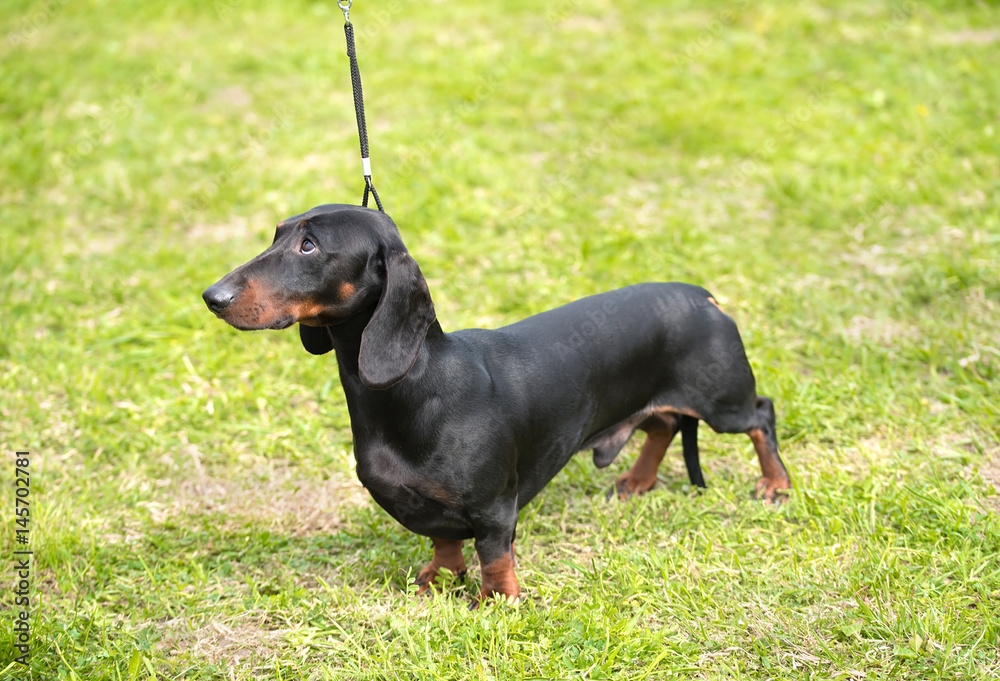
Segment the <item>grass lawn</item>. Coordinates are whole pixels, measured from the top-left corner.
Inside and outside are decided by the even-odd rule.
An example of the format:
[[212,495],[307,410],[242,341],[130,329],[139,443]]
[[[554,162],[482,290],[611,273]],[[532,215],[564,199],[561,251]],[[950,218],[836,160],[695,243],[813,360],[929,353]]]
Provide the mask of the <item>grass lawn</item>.
[[[356,482],[348,415],[333,358],[306,355],[295,332],[240,333],[212,317],[199,297],[204,288],[269,245],[275,222],[321,203],[360,201],[362,185],[341,14],[333,1],[8,2],[0,10],[0,447],[0,679],[656,679],[995,679],[1000,663],[1000,6],[971,0],[735,1],[355,2],[354,11],[377,188],[428,280],[444,328],[495,327],[591,293],[651,279],[707,286],[740,325],[761,393],[775,400],[782,454],[795,484],[791,503],[774,510],[748,500],[760,471],[749,439],[701,431],[707,493],[690,489],[676,442],[651,493],[626,503],[605,501],[605,491],[638,454],[633,442],[610,469],[595,471],[588,453],[575,458],[522,513],[517,537],[523,602],[467,611],[480,579],[471,545],[469,576],[435,599],[414,599],[407,583],[430,556],[430,542],[399,527]],[[15,457],[30,450],[31,670],[14,661],[16,602]]]

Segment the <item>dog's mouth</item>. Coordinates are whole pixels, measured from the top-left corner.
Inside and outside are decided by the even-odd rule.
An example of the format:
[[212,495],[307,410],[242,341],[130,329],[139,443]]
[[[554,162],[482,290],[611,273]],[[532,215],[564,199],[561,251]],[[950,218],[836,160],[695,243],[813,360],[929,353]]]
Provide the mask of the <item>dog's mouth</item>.
[[218,318],[224,321],[238,330],[243,331],[270,330],[281,330],[286,329],[294,325],[297,321],[294,316],[285,316],[269,322],[262,322],[258,320],[248,320],[237,317],[231,317],[226,310],[215,314]]

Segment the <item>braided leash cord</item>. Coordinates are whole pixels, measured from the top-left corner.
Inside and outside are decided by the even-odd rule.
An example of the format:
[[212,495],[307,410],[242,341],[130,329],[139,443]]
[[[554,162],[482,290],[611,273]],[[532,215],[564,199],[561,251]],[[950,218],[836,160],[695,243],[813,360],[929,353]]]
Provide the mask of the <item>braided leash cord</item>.
[[347,43],[347,53],[349,58],[354,101],[356,113],[365,186],[362,206],[367,208],[369,192],[373,195],[379,211],[384,212],[384,209],[372,181],[370,160],[361,79],[356,52],[353,26],[348,19],[345,10],[345,32]]

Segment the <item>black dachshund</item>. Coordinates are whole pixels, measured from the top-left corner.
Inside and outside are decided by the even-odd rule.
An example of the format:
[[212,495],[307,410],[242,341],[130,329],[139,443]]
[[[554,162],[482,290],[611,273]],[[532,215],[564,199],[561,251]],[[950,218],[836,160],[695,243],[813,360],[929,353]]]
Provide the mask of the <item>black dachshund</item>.
[[474,538],[482,573],[481,601],[494,595],[518,598],[514,544],[518,510],[530,501],[578,450],[592,449],[596,466],[608,466],[636,429],[648,435],[635,465],[615,482],[620,497],[647,491],[655,484],[657,468],[676,431],[682,431],[684,458],[692,484],[704,487],[697,450],[697,422],[704,419],[716,432],[749,434],[764,472],[755,494],[767,502],[781,501],[791,482],[779,455],[772,401],[755,393],[755,381],[736,326],[704,288],[680,283],[647,283],[592,296],[496,330],[471,329],[446,334],[438,323],[425,279],[405,247],[393,221],[383,213],[350,205],[324,205],[280,223],[271,247],[206,290],[203,299],[216,315],[241,330],[283,329],[299,322],[302,345],[314,355],[335,350],[352,425],[358,476],[378,504],[409,530],[433,538],[434,558],[416,577],[422,593],[430,588],[442,566],[464,575],[463,540]]

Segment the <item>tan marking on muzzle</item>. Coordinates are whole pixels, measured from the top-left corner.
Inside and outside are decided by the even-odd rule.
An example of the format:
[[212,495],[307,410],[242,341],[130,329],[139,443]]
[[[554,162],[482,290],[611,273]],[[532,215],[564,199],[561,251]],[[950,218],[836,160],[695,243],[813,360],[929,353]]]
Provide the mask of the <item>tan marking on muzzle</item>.
[[261,317],[269,305],[269,301],[262,295],[257,280],[250,279],[244,285],[231,305],[223,311],[221,316],[228,321],[248,325],[256,325],[261,324]]
[[274,292],[263,288],[257,279],[248,279],[234,302],[221,315],[223,319],[237,325],[267,327],[288,316],[289,310],[277,304],[274,298]]

